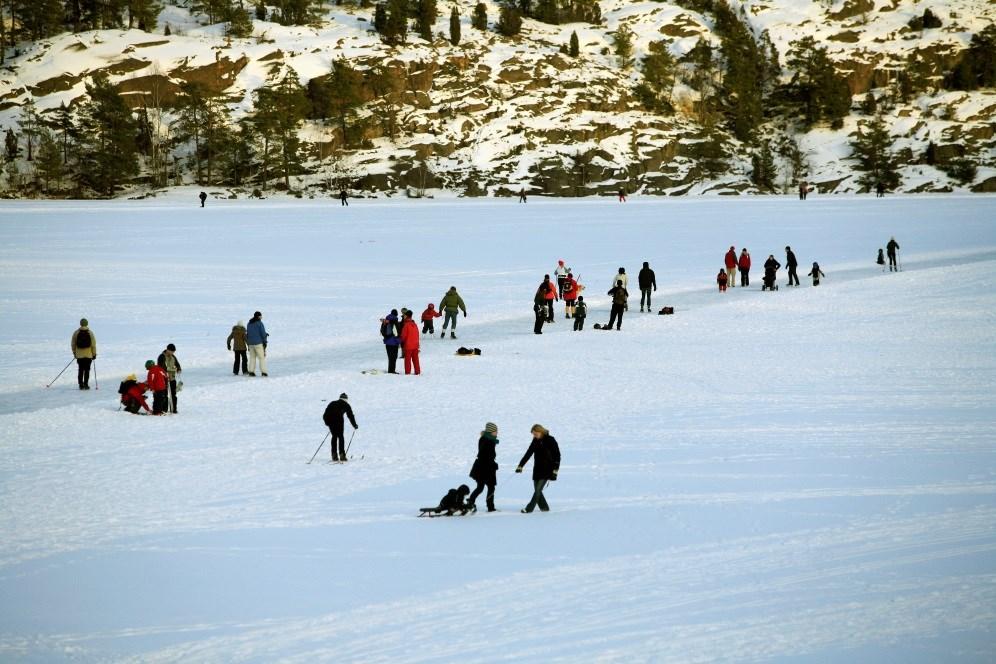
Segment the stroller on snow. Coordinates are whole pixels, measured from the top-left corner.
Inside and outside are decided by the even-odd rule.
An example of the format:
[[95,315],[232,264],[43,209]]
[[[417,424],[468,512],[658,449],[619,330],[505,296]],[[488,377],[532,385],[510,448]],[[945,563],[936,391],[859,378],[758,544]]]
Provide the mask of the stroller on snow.
[[778,290],[778,285],[775,283],[776,279],[776,270],[769,268],[765,270],[761,291],[768,290]]

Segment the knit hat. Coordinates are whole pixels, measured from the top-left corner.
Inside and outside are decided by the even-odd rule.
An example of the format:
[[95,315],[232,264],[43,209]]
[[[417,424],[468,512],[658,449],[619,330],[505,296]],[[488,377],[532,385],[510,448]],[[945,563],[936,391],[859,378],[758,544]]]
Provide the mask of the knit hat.
[[80,321],[80,326],[83,327],[87,327],[88,325],[88,321],[86,318],[82,318]]
[[346,393],[342,393],[339,395],[339,399],[344,401],[348,401],[348,396]]
[[245,325],[244,321],[240,320],[238,321],[237,322],[237,326],[240,327],[245,327]]
[[257,318],[261,317],[262,315],[260,311],[255,311],[254,313],[254,317]]
[[172,351],[175,352],[176,350],[176,348],[174,344],[171,343],[167,345],[166,350]]
[[484,429],[485,433],[487,433],[493,436],[497,436],[498,430],[497,425],[491,422],[486,422]]
[[146,361],[144,365],[146,369],[149,369],[156,365],[154,361],[150,359]]

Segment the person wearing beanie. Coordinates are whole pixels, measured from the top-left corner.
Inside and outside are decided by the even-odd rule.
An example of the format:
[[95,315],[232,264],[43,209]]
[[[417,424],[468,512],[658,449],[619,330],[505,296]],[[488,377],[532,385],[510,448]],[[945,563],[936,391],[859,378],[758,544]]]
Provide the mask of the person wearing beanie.
[[825,275],[821,270],[818,262],[814,262],[812,266],[811,270],[808,276],[812,277],[813,282],[813,286],[819,286],[821,277],[825,277]]
[[521,473],[525,465],[532,456],[534,462],[532,476],[534,487],[533,495],[526,507],[522,509],[522,513],[530,513],[538,506],[542,512],[549,511],[549,506],[543,495],[543,489],[549,481],[556,481],[561,461],[561,456],[558,444],[546,428],[539,424],[535,424],[531,429],[532,439],[529,447],[516,468],[515,473]]
[[582,296],[579,295],[578,297],[573,316],[574,322],[573,331],[579,331],[583,330],[585,320],[587,312],[587,306]]
[[729,250],[724,257],[724,263],[727,273],[727,280],[730,287],[735,287],[736,274],[738,265],[738,258],[734,246],[731,246]]
[[346,455],[344,431],[344,416],[348,418],[354,430],[359,429],[346,393],[341,393],[337,401],[332,401],[327,407],[323,416],[323,421],[330,430],[331,438],[331,461],[344,462],[349,461]]
[[476,481],[477,485],[468,498],[468,505],[472,510],[476,510],[475,503],[477,498],[487,486],[486,504],[488,512],[495,512],[494,497],[497,480],[497,471],[499,467],[496,461],[496,448],[499,443],[497,425],[489,421],[485,425],[478,442],[478,453],[470,471],[469,476]]
[[227,349],[234,352],[233,374],[238,376],[241,365],[241,371],[243,375],[248,374],[247,341],[247,332],[243,321],[238,321],[233,327],[226,341]]
[[441,300],[438,309],[443,312],[445,316],[441,333],[441,338],[445,337],[445,333],[448,326],[452,321],[452,326],[450,335],[451,339],[456,339],[455,334],[455,329],[457,325],[457,315],[459,310],[462,310],[464,317],[468,316],[465,304],[458,292],[455,286],[451,286]]
[[442,316],[433,303],[428,303],[427,308],[421,313],[422,329],[422,334],[434,335],[434,319]]
[[656,290],[656,280],[654,271],[649,266],[649,262],[644,262],[643,267],[638,274],[638,282],[641,292],[641,307],[640,311],[644,312],[644,305],[646,305],[646,311],[651,312],[651,292]]
[[565,264],[564,260],[559,260],[554,272],[554,275],[557,282],[558,290],[558,296],[562,299],[567,299],[564,294],[564,288],[568,273],[571,271]]
[[168,395],[168,412],[177,413],[177,375],[182,372],[182,368],[178,359],[175,355],[176,348],[174,344],[170,343],[157,359],[157,364],[167,373],[169,390]]
[[247,342],[249,349],[249,376],[255,377],[255,371],[257,360],[259,363],[262,376],[267,376],[266,353],[268,334],[262,321],[262,312],[256,311],[253,317],[250,321],[247,327]]
[[88,327],[88,322],[87,318],[82,318],[78,329],[71,336],[71,350],[78,364],[78,385],[80,390],[89,390],[89,379],[91,366],[97,355],[97,348],[94,334]]
[[148,372],[146,382],[149,388],[153,393],[153,402],[152,415],[164,415],[167,408],[167,394],[168,378],[166,373],[163,368],[158,365],[152,360],[148,360],[144,365]]
[[396,366],[398,354],[400,349],[400,343],[399,334],[401,330],[401,323],[399,323],[397,309],[392,309],[390,313],[381,320],[381,329],[380,329],[388,360],[388,367],[387,372],[393,374],[397,374]]
[[399,337],[404,361],[406,375],[410,375],[413,364],[415,376],[420,375],[420,366],[419,359],[420,339],[418,327],[414,322],[412,318],[412,312],[406,310]]

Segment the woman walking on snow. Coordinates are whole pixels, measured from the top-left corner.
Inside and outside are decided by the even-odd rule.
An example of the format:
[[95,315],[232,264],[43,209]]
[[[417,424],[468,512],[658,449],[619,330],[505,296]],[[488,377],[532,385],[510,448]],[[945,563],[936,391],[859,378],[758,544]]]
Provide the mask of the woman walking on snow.
[[741,287],[749,287],[749,273],[751,265],[751,259],[749,253],[746,248],[743,248],[741,252],[738,264],[741,281]]
[[496,462],[496,446],[500,443],[497,437],[498,429],[495,423],[487,422],[478,442],[478,451],[476,459],[471,469],[469,476],[477,482],[477,486],[468,498],[468,504],[472,509],[476,509],[475,502],[486,486],[487,490],[486,503],[488,512],[496,511],[494,504],[495,487],[497,482],[496,477],[498,466]]
[[549,481],[553,481],[557,479],[561,458],[559,447],[556,440],[551,436],[546,428],[539,424],[535,424],[531,429],[532,440],[528,449],[516,469],[515,473],[521,473],[525,464],[533,457],[534,461],[532,476],[534,487],[534,493],[529,503],[520,512],[525,513],[531,513],[537,505],[544,512],[549,511],[549,506],[543,495],[543,490]]

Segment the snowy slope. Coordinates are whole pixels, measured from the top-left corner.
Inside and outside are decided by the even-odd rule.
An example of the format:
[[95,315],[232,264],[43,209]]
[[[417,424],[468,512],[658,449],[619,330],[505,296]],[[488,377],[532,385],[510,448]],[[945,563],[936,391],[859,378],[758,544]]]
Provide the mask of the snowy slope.
[[[627,203],[361,202],[343,210],[309,203],[213,201],[202,212],[183,198],[140,203],[17,203],[0,208],[0,290],[6,322],[0,332],[0,659],[7,661],[649,661],[988,661],[996,643],[996,454],[991,386],[996,378],[993,278],[996,238],[991,197],[684,200]],[[423,338],[422,377],[362,376],[361,369],[385,367],[376,318],[394,306],[420,309],[456,284],[469,306],[455,341]],[[483,424],[490,419],[500,426],[498,514],[426,521],[413,515],[466,478]],[[749,247],[756,266],[791,243],[804,267],[817,259],[828,276],[821,286],[761,293],[757,266],[750,287],[717,294],[713,280],[729,244]],[[172,341],[185,368],[179,415],[157,419],[117,413],[115,386]],[[531,292],[560,257],[587,283],[591,312],[585,332],[574,333],[562,317],[539,337],[531,334]],[[512,474],[535,421],[549,426],[565,453],[560,480],[547,491],[552,513],[518,514],[529,494],[528,477]],[[620,264],[634,275],[644,259],[658,271],[654,306],[674,305],[674,317],[640,314],[634,297],[620,333],[591,330],[607,317],[607,282]],[[348,392],[360,425],[352,450],[365,458],[345,467],[306,463],[321,439],[323,406],[342,391]],[[232,323],[262,309],[270,337],[268,380],[233,377],[224,342]],[[43,389],[68,358],[68,340],[79,316],[88,316],[98,341],[100,390],[80,393],[69,376]],[[884,275],[872,259],[893,233],[902,246],[903,272]],[[476,359],[452,355],[459,343],[483,349]]]

